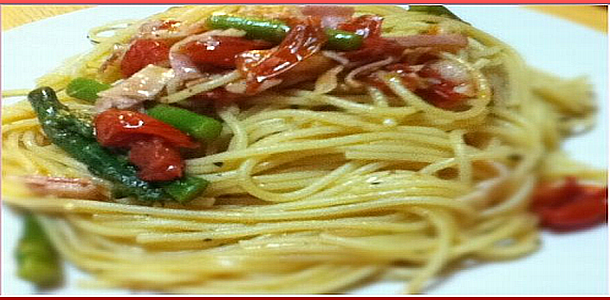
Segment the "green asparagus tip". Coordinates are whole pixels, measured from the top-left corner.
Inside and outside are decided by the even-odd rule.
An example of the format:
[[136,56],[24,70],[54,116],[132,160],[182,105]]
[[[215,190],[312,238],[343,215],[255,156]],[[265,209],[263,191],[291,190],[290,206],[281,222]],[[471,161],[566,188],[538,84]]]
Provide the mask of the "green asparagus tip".
[[180,203],[186,203],[190,201],[202,193],[207,187],[209,183],[207,180],[198,177],[190,176],[185,176],[184,178],[174,181],[163,186],[163,190],[168,194],[175,200]]
[[66,89],[66,93],[71,97],[83,100],[89,102],[95,102],[98,98],[98,93],[105,90],[110,89],[111,85],[99,82],[95,80],[87,78],[80,77],[73,80],[69,83]]
[[62,280],[63,274],[58,254],[53,247],[51,242],[44,232],[41,226],[32,214],[27,214],[24,220],[24,232],[18,244],[16,255],[18,265],[18,269],[17,273],[20,278],[31,282],[42,288],[47,288],[57,286]]
[[195,113],[188,110],[164,104],[159,104],[147,110],[147,114],[154,118],[170,125],[188,134],[196,139],[203,140],[211,140],[215,139],[220,135],[222,128],[222,123],[216,119]]

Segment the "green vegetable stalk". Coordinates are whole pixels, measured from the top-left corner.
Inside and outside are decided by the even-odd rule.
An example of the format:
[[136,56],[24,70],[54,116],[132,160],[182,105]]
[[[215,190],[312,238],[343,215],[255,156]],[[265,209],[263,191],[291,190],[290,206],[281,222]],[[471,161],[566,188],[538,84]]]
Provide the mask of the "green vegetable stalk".
[[[130,196],[135,196],[140,199],[151,201],[164,199],[165,195],[163,191],[136,177],[136,169],[124,160],[113,154],[99,144],[93,135],[91,126],[71,115],[67,107],[59,102],[54,91],[46,86],[29,92],[28,99],[37,115],[43,129],[48,138],[55,144],[79,161],[87,165],[90,172],[98,176],[124,186],[124,191]],[[72,126],[63,126],[68,123]]]
[[168,194],[175,200],[180,203],[186,203],[200,194],[207,188],[209,182],[204,179],[197,177],[190,176],[186,176],[182,178],[163,185],[163,190]]
[[188,110],[164,104],[159,104],[147,110],[147,114],[184,132],[197,139],[206,139],[210,140],[218,137],[222,129],[222,123],[215,119],[192,112]]
[[232,28],[242,30],[246,32],[246,37],[250,39],[260,39],[275,43],[280,43],[284,38],[290,29],[287,25],[280,21],[259,19],[248,18],[226,15],[211,15],[207,21],[207,25],[213,29],[228,29]]
[[343,51],[347,51],[356,50],[360,48],[362,44],[363,40],[362,36],[360,35],[345,31],[333,29],[326,29],[325,32],[327,37],[327,41],[325,45],[326,49]]
[[92,126],[72,115],[67,107],[59,102],[53,89],[46,86],[29,92],[28,99],[37,115],[44,132],[52,142],[77,160],[87,165],[89,171],[95,175],[108,180],[119,186],[115,187],[124,196],[132,196],[145,201],[155,201],[173,199],[182,203],[191,200],[204,190],[208,182],[202,179],[194,180],[183,179],[176,183],[166,183],[164,188],[138,178],[136,168],[123,158],[112,153],[97,142],[94,135]]
[[87,102],[94,103],[98,98],[98,93],[105,90],[109,89],[112,85],[102,83],[95,80],[81,77],[73,80],[69,83],[66,89],[66,93],[71,97],[87,101]]
[[[246,37],[250,39],[260,39],[275,43],[280,43],[285,37],[291,28],[284,23],[279,21],[248,18],[226,15],[211,15],[207,21],[207,26],[213,29],[228,29],[232,28],[242,30],[246,32]],[[330,50],[349,51],[359,49],[362,44],[363,40],[362,36],[350,32],[332,29],[327,29],[325,32],[328,39],[325,48]]]
[[18,265],[18,276],[23,279],[31,282],[42,288],[55,286],[62,282],[62,270],[58,254],[54,248],[35,217],[30,214],[25,216],[24,225],[24,233],[19,241],[16,253],[16,257]]

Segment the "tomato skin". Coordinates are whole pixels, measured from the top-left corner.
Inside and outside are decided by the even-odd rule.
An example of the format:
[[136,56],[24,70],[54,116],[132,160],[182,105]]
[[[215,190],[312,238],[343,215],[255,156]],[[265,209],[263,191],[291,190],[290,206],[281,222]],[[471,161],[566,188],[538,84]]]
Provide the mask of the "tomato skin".
[[445,109],[450,109],[460,104],[467,98],[465,95],[458,93],[454,91],[455,85],[445,81],[435,84],[428,88],[416,90],[414,93],[421,97],[423,99],[437,107]]
[[442,77],[439,72],[431,68],[430,64],[426,64],[418,73],[419,76],[426,79],[432,79],[432,83],[428,87],[415,90],[414,93],[421,97],[423,99],[437,107],[445,109],[454,108],[463,102],[467,97],[466,95],[459,93],[454,90],[458,85]]
[[284,73],[303,61],[320,51],[327,39],[324,30],[321,26],[320,19],[311,17],[308,17],[302,20],[289,20],[294,24],[282,42],[277,46],[269,50],[256,50],[244,52],[239,55],[236,60],[237,69],[245,76],[247,86],[245,94],[253,94],[257,92],[264,81],[275,78]]
[[[398,76],[404,86],[428,102],[437,107],[445,109],[450,109],[462,103],[468,96],[455,92],[454,89],[457,85],[443,78],[435,71],[425,67],[418,72],[405,63],[398,63],[386,66],[383,69],[392,73]],[[360,79],[368,84],[373,86],[388,94],[393,93],[384,82],[379,79],[374,72]]]
[[353,18],[349,21],[338,25],[338,29],[355,33],[361,35],[365,38],[372,37],[379,37],[381,34],[382,24],[383,18],[378,16],[370,15],[363,15],[358,17]]
[[192,141],[190,137],[169,125],[139,112],[111,109],[98,115],[94,121],[96,132],[96,138],[101,145],[109,147],[130,148],[129,160],[139,168],[138,177],[148,181],[166,181],[179,178],[183,176],[184,163],[178,148],[196,148],[198,145]]
[[594,195],[589,195],[576,201],[565,204],[555,209],[541,209],[539,212],[543,226],[558,230],[570,230],[588,227],[597,224],[606,220],[607,216],[607,199],[602,200]]
[[559,231],[569,231],[589,227],[602,222],[607,221],[608,212],[607,205],[608,192],[607,187],[589,186],[580,184],[575,177],[567,177],[562,184],[542,184],[537,187],[533,194],[532,204],[531,208],[540,218],[542,226]]
[[120,67],[123,77],[127,78],[139,71],[150,64],[158,64],[167,61],[169,58],[170,45],[166,42],[162,40],[150,39],[138,39],[133,41],[121,61]]
[[164,30],[175,31],[180,27],[182,23],[180,21],[174,20],[166,20],[157,28],[155,29],[160,30]]
[[94,121],[96,132],[96,137],[99,143],[104,146],[115,147],[128,147],[132,142],[153,137],[158,137],[163,139],[173,146],[185,148],[196,148],[198,145],[188,136],[179,130],[169,125],[142,113],[131,111],[114,109],[110,109],[96,116]]
[[257,50],[270,48],[272,44],[268,42],[260,40],[249,40],[240,37],[218,36],[214,36],[205,41],[195,41],[188,43],[181,48],[181,52],[190,57],[193,62],[203,64],[224,68],[234,68],[236,56],[241,53],[251,50]]
[[147,181],[167,181],[176,179],[183,176],[184,163],[181,157],[179,150],[175,147],[170,145],[162,139],[157,137],[149,139],[144,139],[131,143],[130,147],[129,160],[139,168],[138,177]]
[[[442,108],[452,108],[460,104],[468,97],[455,91],[456,84],[450,82],[444,79],[434,70],[428,66],[424,67],[420,72],[416,72],[409,70],[409,66],[405,64],[400,63],[387,66],[384,69],[398,74],[403,84],[410,90],[435,106]],[[365,39],[361,48],[357,50],[342,53],[342,56],[346,58],[351,62],[368,63],[385,59],[389,57],[400,58],[406,48],[395,41],[387,39],[381,37],[381,27],[383,18],[376,16],[364,15],[339,25],[339,29],[353,32],[357,34],[363,35]],[[384,83],[374,76],[370,76],[363,80],[387,93],[392,93]],[[418,78],[431,78],[435,83],[425,87],[420,87]],[[432,60],[435,57],[424,57],[428,60]]]
[[381,31],[383,18],[381,17],[370,15],[364,15],[352,19],[339,25],[337,29],[353,32],[364,37],[363,43],[360,49],[342,53],[342,56],[353,62],[362,62],[360,63],[372,62],[384,59],[391,56],[397,57],[401,56],[405,48],[398,43],[394,41],[387,39],[381,37]]
[[557,207],[567,203],[576,195],[582,194],[584,188],[580,185],[575,177],[570,176],[565,178],[565,180],[563,184],[559,186],[547,183],[545,184],[540,184],[535,190],[532,197],[532,209],[536,210],[548,207]]

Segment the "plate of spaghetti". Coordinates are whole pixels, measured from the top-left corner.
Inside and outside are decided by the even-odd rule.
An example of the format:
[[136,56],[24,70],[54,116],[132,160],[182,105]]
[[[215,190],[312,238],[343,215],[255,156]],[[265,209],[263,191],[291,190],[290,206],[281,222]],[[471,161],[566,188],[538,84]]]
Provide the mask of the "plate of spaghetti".
[[48,292],[60,294],[135,293],[206,294],[421,293],[432,294],[603,294],[608,292],[607,225],[607,36],[566,22],[516,7],[368,6],[103,6],[41,21],[2,34],[2,293],[9,294]]

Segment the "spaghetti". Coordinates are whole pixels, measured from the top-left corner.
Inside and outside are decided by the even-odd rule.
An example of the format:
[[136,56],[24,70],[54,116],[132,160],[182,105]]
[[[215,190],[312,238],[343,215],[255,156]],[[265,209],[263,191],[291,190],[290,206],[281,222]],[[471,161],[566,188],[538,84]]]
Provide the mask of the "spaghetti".
[[[439,58],[465,70],[472,82],[470,95],[456,110],[439,107],[412,90],[382,62],[376,65],[375,84],[362,84],[362,77],[352,76],[362,86],[350,89],[347,71],[339,64],[309,83],[268,90],[213,109],[224,125],[219,138],[205,145],[205,155],[186,159],[186,173],[211,182],[204,194],[188,203],[162,202],[145,205],[127,197],[105,201],[36,196],[19,182],[19,176],[35,174],[74,178],[90,178],[104,186],[108,181],[93,176],[84,165],[48,141],[27,101],[3,108],[2,132],[3,188],[4,202],[37,213],[51,241],[65,259],[91,273],[96,280],[83,283],[89,287],[124,288],[182,293],[316,293],[339,292],[371,279],[390,278],[407,281],[410,294],[425,291],[426,283],[450,263],[466,258],[500,260],[523,256],[538,249],[538,218],[529,210],[532,192],[538,181],[553,181],[569,175],[601,183],[606,181],[606,172],[592,170],[569,160],[558,145],[578,127],[590,126],[595,107],[585,80],[564,80],[528,67],[513,48],[459,20],[390,6],[357,6],[355,14],[383,16],[383,37],[422,35],[431,31],[467,36],[468,46],[458,51],[440,51]],[[58,92],[59,99],[73,111],[91,113],[95,108],[67,95],[65,90],[72,78],[87,77],[110,83],[120,79],[118,70],[99,71],[115,51],[115,45],[126,45],[150,21],[171,19],[189,26],[217,13],[262,16],[292,12],[293,7],[189,6],[177,7],[119,29],[117,22],[95,29],[91,36],[97,44],[90,52],[73,59],[37,81],[39,86],[49,86]],[[176,103],[244,79],[240,72],[234,71],[188,87],[178,87],[160,98],[161,102]],[[7,94],[3,96],[22,96],[23,92]],[[111,37],[99,34],[115,30]]]

